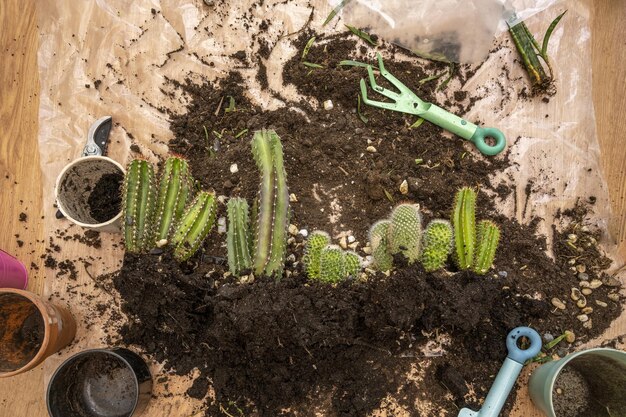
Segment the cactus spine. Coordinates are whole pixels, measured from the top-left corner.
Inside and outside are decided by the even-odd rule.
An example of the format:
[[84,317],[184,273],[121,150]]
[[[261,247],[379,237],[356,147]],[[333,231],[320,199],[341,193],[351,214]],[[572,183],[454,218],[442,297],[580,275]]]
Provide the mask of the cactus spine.
[[453,231],[449,221],[437,219],[430,222],[426,228],[423,235],[423,251],[421,257],[421,261],[425,270],[429,272],[434,271],[443,267],[452,249]]
[[249,209],[247,201],[242,198],[231,198],[228,202],[227,207],[228,223],[227,238],[228,262],[230,271],[234,276],[239,276],[241,272],[251,267],[251,259],[249,242]]
[[322,250],[328,245],[330,244],[330,237],[326,232],[317,230],[312,232],[307,241],[305,249],[305,254],[303,258],[303,262],[309,278],[317,279],[320,278],[320,259]]
[[320,256],[320,275],[319,277],[322,282],[331,283],[337,283],[344,279],[346,275],[345,264],[345,254],[341,247],[334,245],[328,245],[322,249]]
[[369,235],[369,239],[372,250],[372,257],[373,259],[372,266],[382,271],[386,271],[392,268],[393,259],[389,249],[388,234],[391,222],[388,220],[381,220],[376,223],[370,228]]
[[356,252],[352,251],[345,251],[345,276],[356,278],[361,269],[362,265],[362,260],[360,256]]
[[178,157],[170,157],[165,162],[160,179],[159,190],[156,205],[154,225],[155,223],[155,242],[158,247],[162,247],[167,243],[173,232],[174,227],[181,217],[192,192],[193,179],[190,173],[188,165],[186,161]]
[[477,230],[477,235],[478,243],[475,264],[473,268],[474,272],[481,275],[485,274],[491,267],[493,263],[500,236],[500,230],[498,226],[492,222],[487,220],[484,220],[479,223]]
[[171,241],[174,251],[174,255],[177,260],[182,262],[191,257],[198,249],[214,224],[216,213],[216,201],[214,193],[202,191],[196,197],[183,214],[172,236]]
[[454,233],[456,254],[455,259],[459,268],[463,270],[469,269],[473,266],[474,257],[476,236],[475,229],[475,216],[476,194],[473,188],[463,187],[457,193],[455,199],[455,205],[452,217],[452,222],[454,229]]
[[124,238],[126,251],[133,253],[139,253],[151,249],[152,235],[151,222],[155,205],[155,197],[156,191],[154,183],[154,171],[152,166],[148,161],[136,159],[132,161],[128,166],[124,181],[123,194]]
[[391,254],[402,253],[408,260],[410,265],[419,259],[421,251],[421,238],[422,233],[421,216],[419,209],[419,205],[404,203],[398,205],[393,211],[390,218],[389,235],[389,249]]
[[289,197],[286,181],[286,176],[283,159],[282,147],[279,136],[273,130],[262,130],[256,132],[252,140],[252,149],[256,163],[261,173],[261,182],[259,191],[258,216],[256,226],[256,235],[254,245],[253,267],[255,274],[281,277],[283,269],[286,247],[289,207]]

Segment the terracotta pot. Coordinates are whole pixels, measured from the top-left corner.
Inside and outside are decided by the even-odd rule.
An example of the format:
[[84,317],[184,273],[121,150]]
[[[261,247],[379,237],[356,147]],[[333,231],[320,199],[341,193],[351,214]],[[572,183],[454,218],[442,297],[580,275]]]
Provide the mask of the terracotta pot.
[[0,289],[0,377],[8,377],[22,373],[34,368],[41,363],[49,356],[57,352],[69,344],[74,338],[76,331],[76,322],[68,310],[45,301],[40,297],[30,292],[16,289]]

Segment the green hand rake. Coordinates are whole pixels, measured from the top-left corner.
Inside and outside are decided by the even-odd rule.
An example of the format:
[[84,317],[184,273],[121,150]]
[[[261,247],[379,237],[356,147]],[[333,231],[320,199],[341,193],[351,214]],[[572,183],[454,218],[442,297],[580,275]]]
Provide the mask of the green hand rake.
[[[481,153],[491,156],[496,155],[506,147],[506,139],[503,133],[497,128],[486,128],[480,127],[461,118],[431,103],[425,102],[385,69],[381,55],[377,53],[380,74],[392,84],[400,93],[395,92],[376,84],[371,64],[366,66],[368,73],[370,85],[374,91],[393,101],[386,102],[370,100],[367,95],[367,86],[365,80],[361,79],[360,85],[363,102],[368,105],[384,109],[416,115],[437,125],[473,143]],[[484,140],[489,137],[493,139],[496,144],[490,145]]]

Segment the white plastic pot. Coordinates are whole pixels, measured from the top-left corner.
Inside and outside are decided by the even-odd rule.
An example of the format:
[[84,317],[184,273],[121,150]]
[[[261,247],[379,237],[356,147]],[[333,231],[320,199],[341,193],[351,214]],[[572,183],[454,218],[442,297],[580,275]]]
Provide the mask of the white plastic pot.
[[91,216],[88,201],[91,191],[103,175],[114,173],[126,174],[124,168],[117,162],[107,157],[101,156],[87,156],[75,160],[63,168],[57,179],[55,189],[55,196],[59,210],[70,221],[82,227],[102,232],[121,233],[121,219],[122,215],[121,211],[113,218],[105,222],[99,222]]

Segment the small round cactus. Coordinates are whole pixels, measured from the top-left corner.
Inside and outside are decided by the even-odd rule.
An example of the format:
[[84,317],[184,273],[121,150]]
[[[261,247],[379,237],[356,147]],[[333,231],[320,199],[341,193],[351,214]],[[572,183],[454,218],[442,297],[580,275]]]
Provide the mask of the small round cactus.
[[393,258],[389,250],[388,233],[391,222],[388,220],[381,220],[376,223],[370,228],[369,235],[369,239],[372,250],[372,259],[373,257],[372,267],[373,267],[381,271],[387,271],[392,268]]
[[389,229],[389,248],[391,254],[402,253],[407,259],[410,265],[420,258],[421,248],[421,237],[422,233],[421,216],[419,209],[419,205],[404,203],[398,205],[393,211],[390,218],[391,223]]
[[360,256],[356,252],[352,251],[345,251],[345,272],[348,277],[356,278],[362,267],[362,260]]
[[451,223],[445,220],[437,219],[430,222],[424,231],[423,240],[423,251],[421,257],[421,261],[425,270],[429,272],[434,271],[443,267],[452,249],[453,233]]
[[326,232],[317,230],[312,232],[307,241],[305,248],[305,254],[303,258],[303,262],[309,278],[318,279],[320,276],[320,259],[322,250],[328,245],[330,244],[330,236]]
[[334,245],[328,245],[321,251],[320,260],[320,274],[319,278],[322,282],[331,283],[337,283],[344,279],[346,275],[345,264],[345,254],[341,247]]

